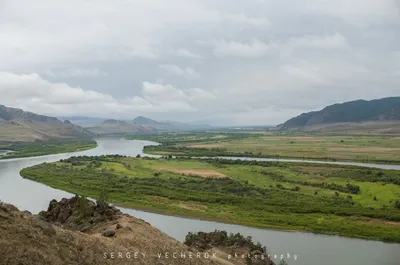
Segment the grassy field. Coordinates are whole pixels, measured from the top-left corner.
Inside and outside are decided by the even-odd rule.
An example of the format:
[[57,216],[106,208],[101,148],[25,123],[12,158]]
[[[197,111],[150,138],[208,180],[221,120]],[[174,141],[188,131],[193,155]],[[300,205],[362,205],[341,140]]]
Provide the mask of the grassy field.
[[53,154],[73,152],[81,151],[91,149],[97,147],[97,143],[92,140],[75,140],[73,141],[45,142],[37,143],[20,143],[4,144],[0,144],[0,150],[8,150],[12,151],[0,157],[0,159],[7,159],[16,158],[37,156]]
[[[140,139],[152,140],[160,143],[163,145],[146,147],[145,151],[152,154],[190,155],[191,156],[237,156],[260,157],[270,157],[293,158],[327,160],[368,162],[383,163],[393,163],[400,164],[400,136],[331,136],[315,134],[295,134],[269,133],[247,134],[222,134],[200,133],[198,134],[178,134],[174,135],[170,134],[149,136],[141,137]],[[135,139],[135,137],[131,137],[127,139]]]
[[110,201],[122,206],[175,215],[192,217],[265,228],[306,231],[394,242],[400,242],[400,172],[347,166],[295,163],[245,161],[221,159],[210,159],[204,160],[179,158],[173,159],[131,158],[116,155],[95,157],[75,157],[54,163],[46,163],[22,170],[21,175],[26,178],[43,183],[55,188],[64,190],[80,195],[96,198],[103,192],[107,193]]

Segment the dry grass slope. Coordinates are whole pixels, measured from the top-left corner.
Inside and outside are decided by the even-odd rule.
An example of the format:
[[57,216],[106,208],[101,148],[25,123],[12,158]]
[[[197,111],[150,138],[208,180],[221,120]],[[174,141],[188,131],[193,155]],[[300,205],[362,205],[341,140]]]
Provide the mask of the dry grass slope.
[[[144,221],[127,215],[122,215],[116,220],[103,222],[88,231],[82,232],[68,229],[53,225],[27,212],[22,212],[12,205],[0,203],[0,260],[0,265],[38,265],[91,264],[140,264],[144,265],[165,264],[245,264],[242,260],[228,261],[227,254],[219,251],[217,259],[195,258],[189,258],[189,252],[198,253],[196,249],[190,248],[168,236]],[[100,235],[106,229],[115,229],[116,235],[110,238]],[[186,258],[172,259],[173,252],[180,253],[186,253]],[[159,258],[157,253],[164,253],[169,252],[169,258],[163,257]],[[118,252],[123,253],[123,258],[118,258]],[[123,228],[116,229],[117,223]],[[111,253],[114,253],[115,257],[111,259]],[[130,258],[127,258],[126,253],[130,253]],[[134,257],[137,251],[137,258]]]

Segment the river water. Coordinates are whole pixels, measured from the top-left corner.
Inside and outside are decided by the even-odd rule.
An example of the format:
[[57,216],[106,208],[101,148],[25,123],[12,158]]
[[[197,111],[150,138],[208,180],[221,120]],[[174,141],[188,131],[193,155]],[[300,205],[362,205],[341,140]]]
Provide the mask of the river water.
[[[267,246],[268,252],[273,256],[277,256],[290,254],[290,258],[285,258],[290,265],[335,265],[339,264],[352,265],[400,265],[400,244],[392,244],[380,242],[346,238],[337,236],[320,235],[309,233],[280,231],[247,227],[214,222],[168,216],[129,209],[120,208],[124,212],[145,220],[163,232],[180,241],[184,240],[185,235],[189,232],[195,232],[199,231],[210,232],[216,229],[234,233],[241,233],[246,236],[252,236],[254,241],[258,241],[263,245]],[[105,139],[97,139],[99,145],[97,148],[77,153],[62,154],[37,157],[4,160],[0,160],[0,200],[14,204],[21,210],[30,210],[33,214],[46,209],[51,199],[59,199],[72,196],[72,194],[51,188],[45,185],[24,179],[19,175],[19,171],[26,167],[45,162],[53,162],[76,155],[92,155],[117,154],[135,156],[142,153],[143,146],[153,143],[145,141],[128,141],[121,139],[103,138]],[[369,164],[365,166],[400,170],[400,165],[374,165]],[[353,165],[363,165],[359,163],[349,163]],[[268,161],[273,159],[258,159]],[[298,257],[294,261],[294,255]]]

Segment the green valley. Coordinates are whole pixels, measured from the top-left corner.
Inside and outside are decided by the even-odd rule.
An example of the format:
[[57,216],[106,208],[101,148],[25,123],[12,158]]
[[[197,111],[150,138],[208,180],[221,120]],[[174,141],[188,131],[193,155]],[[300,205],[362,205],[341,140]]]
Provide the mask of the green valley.
[[255,227],[304,231],[394,242],[400,242],[400,172],[392,170],[370,169],[360,167],[303,163],[263,162],[221,159],[155,158],[135,158],[115,155],[91,157],[85,156],[74,157],[54,163],[46,163],[23,169],[20,174],[25,178],[46,184],[54,188],[60,189],[80,195],[96,198],[105,193],[111,202],[121,206],[174,215],[213,220]]
[[172,134],[163,134],[143,136],[130,136],[125,139],[134,139],[155,141],[161,144],[157,146],[145,146],[144,152],[151,154],[185,156],[232,156],[276,158],[289,158],[340,161],[351,161],[375,163],[389,163],[400,164],[400,136],[373,136],[351,135],[329,135],[305,132],[273,132],[261,131],[256,133],[246,132],[207,132]]

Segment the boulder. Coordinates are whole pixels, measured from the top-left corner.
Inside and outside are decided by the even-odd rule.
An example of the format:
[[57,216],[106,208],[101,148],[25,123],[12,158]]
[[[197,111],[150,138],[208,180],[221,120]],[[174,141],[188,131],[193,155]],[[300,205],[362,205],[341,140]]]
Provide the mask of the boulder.
[[111,217],[115,214],[113,210],[110,208],[105,210],[104,215],[108,216],[106,217]]
[[75,196],[69,199],[64,198],[60,201],[52,200],[49,205],[47,212],[45,211],[41,212],[40,215],[44,220],[65,226],[65,227],[88,230],[90,226],[93,226],[101,222],[108,220],[116,220],[123,214],[120,210],[113,206],[109,206],[107,203],[101,202],[94,203],[94,202],[82,197]]
[[105,230],[102,234],[102,236],[107,237],[114,237],[116,235],[116,231],[112,229],[108,229],[110,230]]

